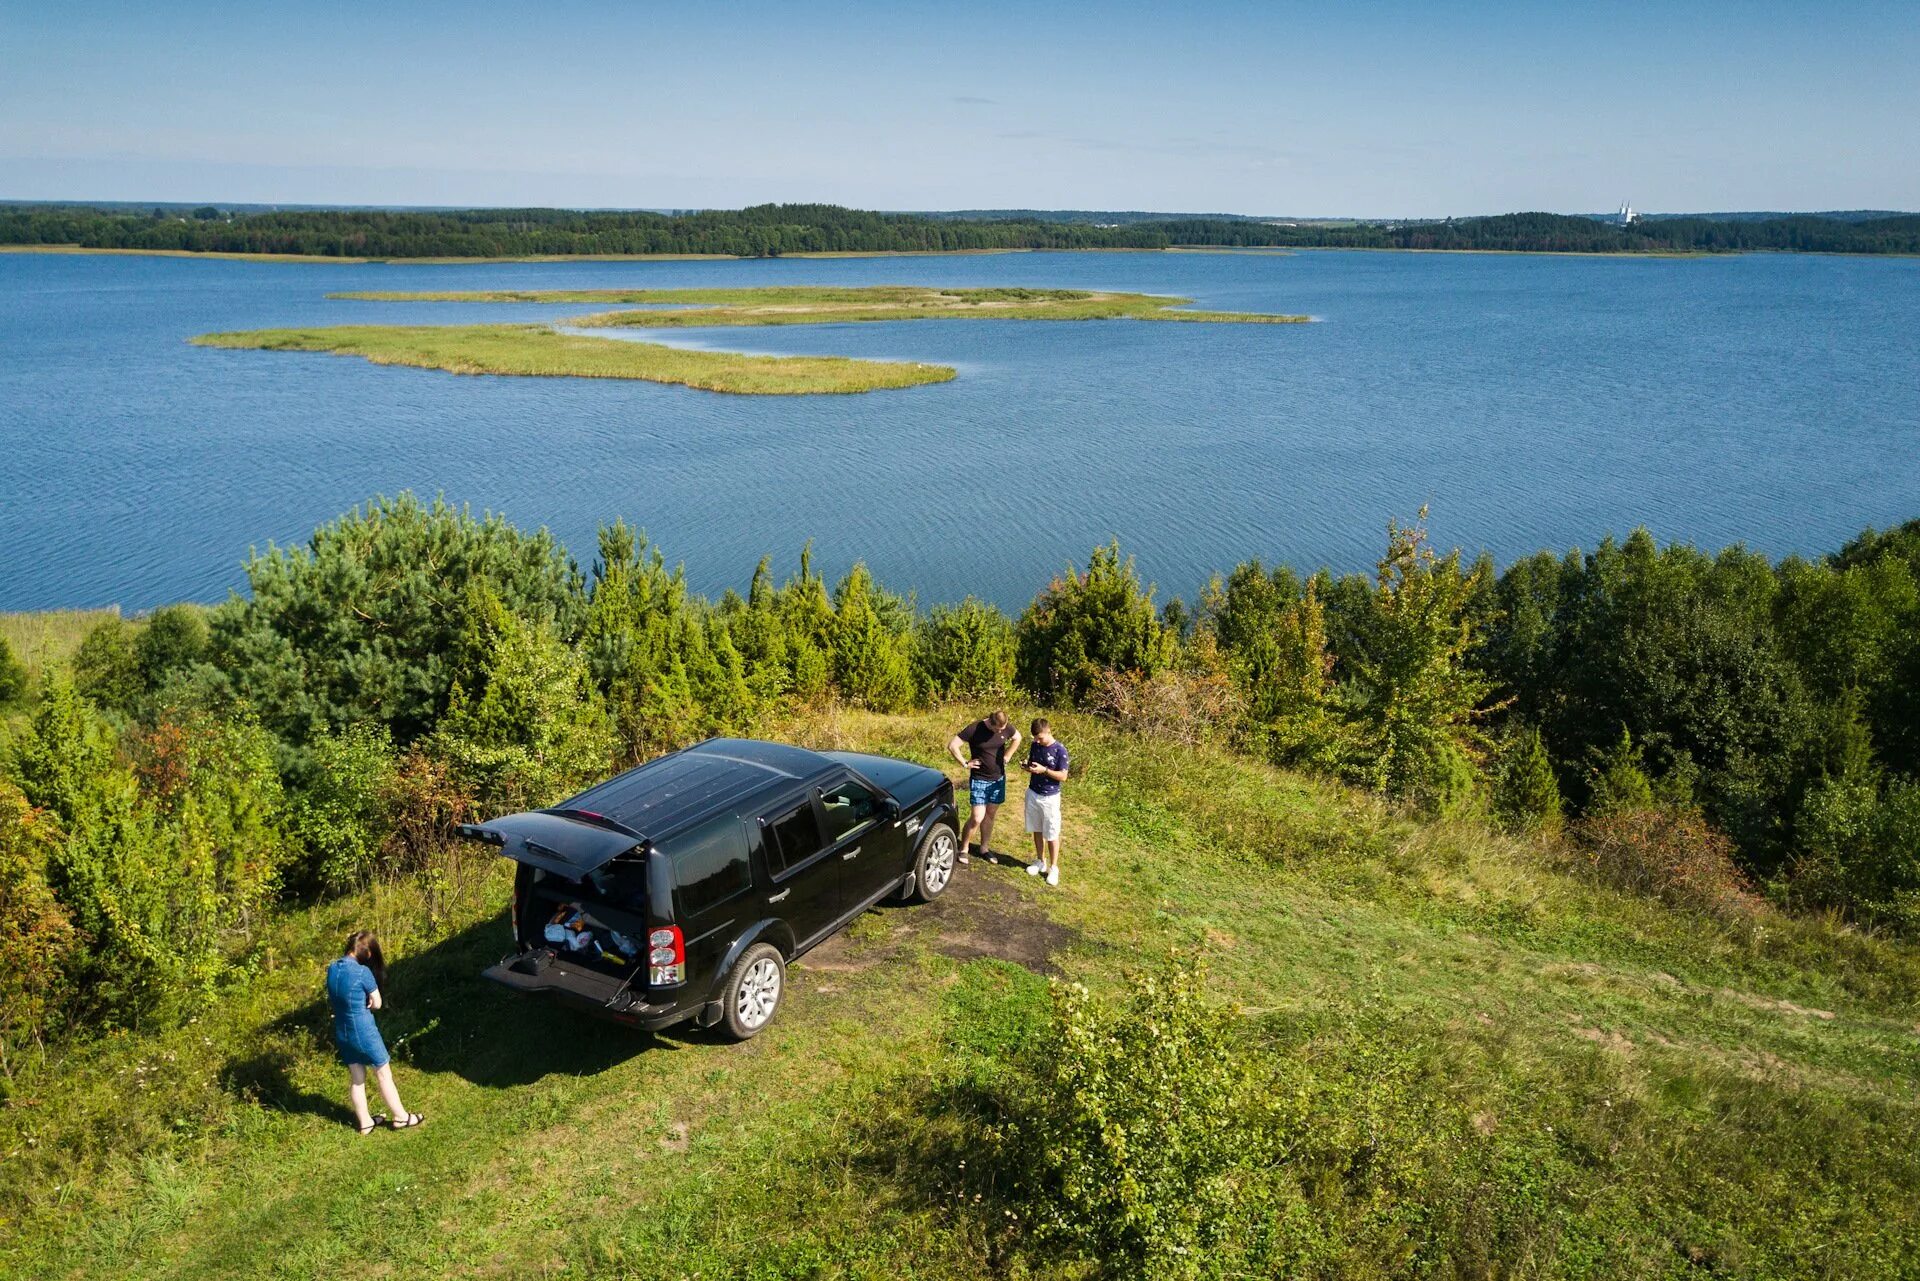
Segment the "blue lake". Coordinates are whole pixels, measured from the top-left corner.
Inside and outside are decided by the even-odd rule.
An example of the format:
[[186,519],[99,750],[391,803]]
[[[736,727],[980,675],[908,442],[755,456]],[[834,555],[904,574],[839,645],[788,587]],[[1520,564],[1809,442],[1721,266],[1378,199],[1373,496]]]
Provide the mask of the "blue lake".
[[[247,548],[294,541],[370,495],[412,489],[550,528],[587,565],[597,526],[620,515],[649,533],[701,592],[743,585],[762,554],[786,573],[806,539],[829,574],[864,558],[883,582],[932,603],[972,593],[1017,609],[1058,569],[1115,535],[1166,595],[1191,596],[1210,572],[1249,557],[1358,570],[1377,558],[1386,519],[1429,506],[1436,541],[1507,558],[1649,526],[1659,538],[1810,554],[1833,549],[1862,528],[1920,516],[1920,261],[1772,255],[1672,260],[1314,252],[1291,255],[1037,254],[890,259],[427,266],[257,263],[110,256],[0,255],[0,610],[218,599],[240,585]],[[766,283],[1087,286],[1188,296],[1208,308],[1312,313],[1320,324],[1288,326],[942,321],[671,333],[666,339],[741,350],[909,359],[957,365],[954,383],[855,396],[739,397],[636,382],[455,376],[330,356],[194,349],[185,339],[210,330],[341,323],[553,319],[597,309],[329,302],[329,290],[724,286]]]

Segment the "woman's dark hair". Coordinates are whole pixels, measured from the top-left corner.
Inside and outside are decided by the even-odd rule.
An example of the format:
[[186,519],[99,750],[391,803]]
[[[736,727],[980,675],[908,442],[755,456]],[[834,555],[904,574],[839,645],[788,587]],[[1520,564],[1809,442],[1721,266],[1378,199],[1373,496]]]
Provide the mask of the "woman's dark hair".
[[348,938],[343,953],[368,967],[372,971],[377,985],[384,989],[386,985],[386,970],[383,954],[377,937],[373,932],[361,930],[351,934]]

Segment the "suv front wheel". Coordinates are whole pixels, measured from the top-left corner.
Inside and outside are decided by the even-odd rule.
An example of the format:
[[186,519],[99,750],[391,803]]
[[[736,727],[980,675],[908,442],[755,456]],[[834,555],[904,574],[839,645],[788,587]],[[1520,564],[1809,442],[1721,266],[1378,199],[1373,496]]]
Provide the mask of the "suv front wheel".
[[773,1018],[784,991],[784,963],[779,949],[767,943],[755,943],[741,955],[733,968],[723,989],[721,1028],[731,1040],[744,1041],[759,1033]]
[[953,829],[945,823],[937,823],[922,842],[914,867],[914,899],[923,903],[938,897],[951,882],[958,850],[958,841]]

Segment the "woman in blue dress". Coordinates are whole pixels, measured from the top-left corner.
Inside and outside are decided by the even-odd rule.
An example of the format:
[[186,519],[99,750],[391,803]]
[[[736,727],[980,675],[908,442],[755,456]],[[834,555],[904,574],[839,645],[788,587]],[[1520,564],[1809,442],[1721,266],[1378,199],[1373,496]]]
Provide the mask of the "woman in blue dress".
[[424,1118],[404,1108],[391,1074],[390,1059],[372,1013],[383,1006],[380,989],[384,976],[384,959],[376,936],[370,931],[360,931],[349,936],[343,955],[330,965],[326,974],[326,987],[332,1013],[333,1031],[339,1059],[347,1066],[350,1079],[350,1102],[361,1135],[369,1134],[378,1123],[368,1110],[366,1083],[368,1068],[373,1070],[382,1096],[391,1112],[390,1127],[397,1130],[419,1125]]

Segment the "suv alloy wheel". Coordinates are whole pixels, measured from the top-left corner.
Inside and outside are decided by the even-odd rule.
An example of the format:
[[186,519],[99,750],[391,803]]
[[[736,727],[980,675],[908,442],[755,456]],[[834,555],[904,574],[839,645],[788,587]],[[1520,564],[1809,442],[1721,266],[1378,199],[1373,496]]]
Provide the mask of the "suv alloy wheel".
[[926,902],[938,897],[951,882],[958,850],[958,841],[953,829],[945,823],[937,823],[922,842],[914,867],[914,897],[917,901]]
[[767,943],[757,943],[747,949],[737,961],[723,989],[721,1025],[729,1039],[743,1041],[757,1034],[773,1019],[784,991],[784,962],[778,949]]

